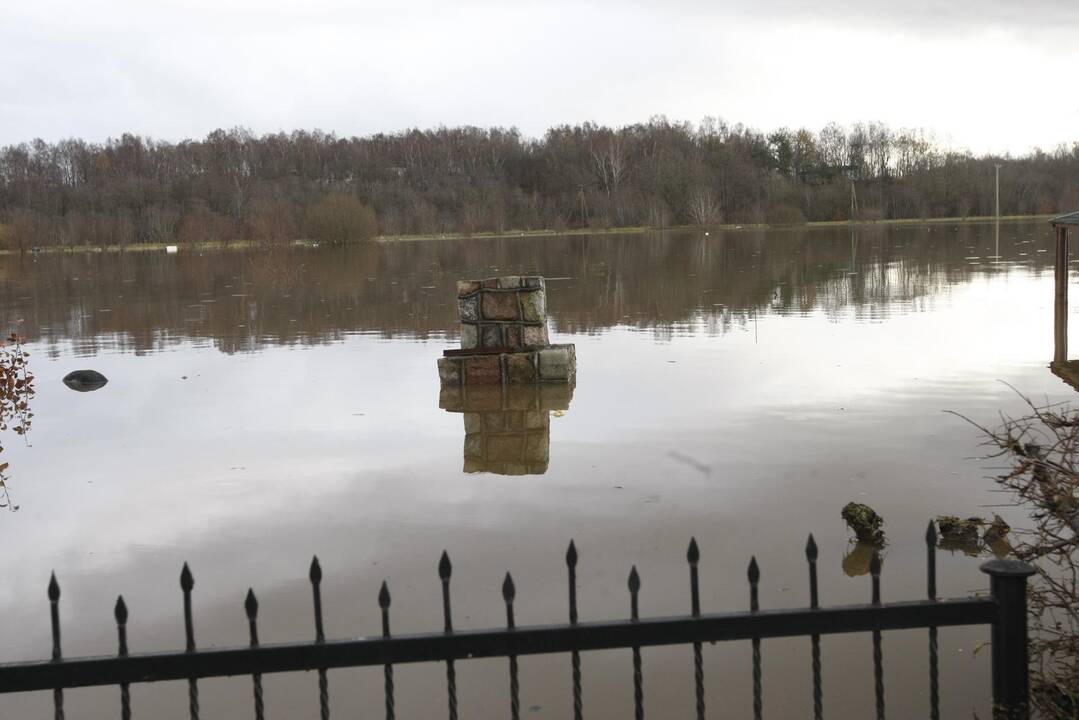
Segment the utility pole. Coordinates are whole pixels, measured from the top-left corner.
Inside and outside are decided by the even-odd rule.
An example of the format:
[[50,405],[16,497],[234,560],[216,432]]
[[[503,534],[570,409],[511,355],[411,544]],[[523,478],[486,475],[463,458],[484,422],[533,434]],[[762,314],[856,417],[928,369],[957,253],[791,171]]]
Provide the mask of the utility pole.
[[999,180],[1001,164],[995,164],[996,173],[995,184],[995,196],[996,200],[995,205],[995,215],[997,220],[1000,221],[1000,203]]

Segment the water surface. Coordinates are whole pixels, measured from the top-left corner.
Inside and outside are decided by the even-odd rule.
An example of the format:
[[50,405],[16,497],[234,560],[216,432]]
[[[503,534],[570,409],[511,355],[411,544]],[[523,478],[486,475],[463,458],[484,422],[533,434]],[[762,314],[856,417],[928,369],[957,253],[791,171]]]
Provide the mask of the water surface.
[[[357,247],[214,253],[10,256],[0,259],[0,329],[24,336],[38,381],[30,443],[4,438],[15,511],[0,514],[0,537],[10,556],[0,598],[3,660],[47,657],[50,644],[45,586],[51,569],[60,578],[66,655],[112,653],[116,644],[111,609],[119,592],[130,607],[129,642],[136,652],[183,647],[178,571],[186,559],[195,574],[196,640],[203,646],[247,643],[242,600],[249,585],[258,593],[264,643],[313,637],[307,567],[314,553],[322,560],[327,635],[339,638],[380,632],[376,592],[388,580],[395,632],[441,628],[437,559],[444,547],[453,559],[455,627],[488,627],[505,619],[499,588],[506,569],[516,578],[518,624],[557,622],[566,618],[564,552],[570,537],[578,544],[581,619],[596,620],[628,615],[626,576],[634,563],[640,572],[642,615],[682,613],[690,609],[685,549],[692,535],[700,544],[703,610],[747,609],[746,565],[753,554],[762,568],[761,607],[803,606],[808,600],[803,544],[812,531],[820,548],[822,603],[868,601],[869,579],[855,560],[838,510],[849,500],[869,503],[887,518],[884,600],[916,599],[925,595],[923,532],[930,516],[1000,514],[1017,526],[1024,520],[992,487],[975,430],[947,409],[987,424],[1022,405],[1012,387],[1038,399],[1069,400],[1074,392],[1047,370],[1053,353],[1051,244],[1047,224],[935,225],[886,228],[408,242]],[[435,358],[456,343],[455,280],[511,274],[547,276],[552,341],[577,345],[578,379],[570,400],[546,407],[549,460],[527,474],[469,473],[464,415],[441,408]],[[987,628],[941,630],[942,713],[946,718],[988,712]],[[824,638],[824,710],[831,717],[868,716],[873,707],[872,648],[867,634]],[[809,639],[764,641],[764,708],[769,717],[806,717],[811,709]],[[928,665],[924,630],[884,634],[886,701],[893,718],[927,715]],[[654,718],[693,714],[692,650],[678,647],[644,650],[645,708]],[[625,718],[632,712],[631,655],[626,651],[584,655],[584,707],[589,718]],[[751,715],[749,643],[705,647],[707,701],[712,713]],[[531,718],[571,716],[569,657],[521,659],[522,712]],[[510,700],[505,660],[458,663],[462,717],[504,716]],[[437,665],[397,668],[398,717],[431,717],[445,711],[444,676]],[[381,713],[381,669],[330,672],[334,715]],[[273,717],[315,717],[318,691],[314,674],[267,677],[267,706]],[[987,589],[977,558],[941,551],[939,593],[959,597]],[[203,682],[205,717],[242,717],[251,712],[248,680]],[[133,688],[137,715],[185,718],[185,684]],[[117,690],[70,691],[71,717],[115,716]],[[96,392],[75,393],[60,380],[81,367],[101,371],[110,383]],[[48,694],[6,697],[13,715],[46,715]]]

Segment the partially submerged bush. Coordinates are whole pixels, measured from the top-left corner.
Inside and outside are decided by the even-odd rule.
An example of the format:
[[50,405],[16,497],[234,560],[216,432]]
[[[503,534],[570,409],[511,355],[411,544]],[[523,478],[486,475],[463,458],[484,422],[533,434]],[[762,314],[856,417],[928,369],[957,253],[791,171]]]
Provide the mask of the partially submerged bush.
[[841,510],[841,516],[855,534],[859,542],[881,545],[885,539],[883,529],[884,519],[870,507],[861,503],[850,502]]
[[944,539],[962,542],[970,542],[977,543],[979,538],[979,531],[984,521],[979,517],[973,517],[965,519],[961,519],[955,516],[938,515],[936,520],[940,535]]

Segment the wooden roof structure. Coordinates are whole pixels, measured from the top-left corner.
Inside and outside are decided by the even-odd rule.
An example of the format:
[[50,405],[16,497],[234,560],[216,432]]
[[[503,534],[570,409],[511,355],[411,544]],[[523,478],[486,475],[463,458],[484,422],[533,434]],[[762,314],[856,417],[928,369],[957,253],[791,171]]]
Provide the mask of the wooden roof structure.
[[1079,211],[1054,217],[1050,221],[1051,225],[1055,227],[1064,226],[1079,226]]

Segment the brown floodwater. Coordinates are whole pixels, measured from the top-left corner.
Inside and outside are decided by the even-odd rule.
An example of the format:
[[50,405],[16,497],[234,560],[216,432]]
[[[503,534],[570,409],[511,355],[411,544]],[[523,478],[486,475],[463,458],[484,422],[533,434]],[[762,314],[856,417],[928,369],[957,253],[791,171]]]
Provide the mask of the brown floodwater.
[[[500,587],[507,569],[516,580],[518,624],[559,622],[567,617],[564,552],[571,537],[577,542],[580,618],[599,621],[629,614],[626,578],[632,564],[640,571],[642,616],[689,611],[686,545],[693,535],[700,545],[703,610],[747,609],[746,566],[753,555],[761,566],[761,607],[807,605],[806,536],[812,531],[819,546],[822,604],[869,601],[866,553],[850,543],[839,510],[850,500],[869,503],[887,519],[883,599],[916,599],[925,595],[923,534],[929,517],[1000,514],[1017,527],[1025,518],[994,490],[977,431],[948,409],[986,424],[1022,408],[1016,390],[1038,399],[1071,400],[1073,391],[1048,371],[1053,354],[1051,239],[1045,223],[880,228],[432,241],[296,250],[10,256],[0,258],[0,331],[22,335],[37,382],[30,435],[2,438],[12,507],[0,513],[0,540],[9,560],[0,595],[0,661],[47,658],[50,644],[46,583],[53,569],[60,583],[65,656],[114,652],[113,603],[121,592],[130,610],[129,642],[133,652],[183,647],[179,571],[186,560],[194,572],[195,637],[200,647],[247,643],[242,601],[249,586],[258,594],[263,643],[313,638],[307,564],[318,554],[328,637],[379,634],[378,587],[388,581],[396,633],[441,629],[438,557],[445,548],[453,561],[454,626],[480,629],[505,622]],[[577,344],[577,387],[549,397],[481,398],[479,407],[440,393],[435,358],[456,342],[455,280],[511,274],[547,276],[551,341]],[[941,716],[989,714],[988,628],[941,630]],[[874,707],[871,637],[859,634],[822,639],[824,710],[831,717],[869,717]],[[806,718],[812,709],[809,638],[763,641],[764,713],[771,718]],[[928,642],[924,630],[883,634],[887,714],[898,719],[928,714]],[[644,649],[644,708],[651,717],[691,717],[694,707],[691,647]],[[703,650],[709,714],[748,718],[752,709],[750,643],[736,641]],[[583,655],[584,711],[588,718],[626,718],[634,708],[629,650]],[[571,717],[570,659],[561,656],[521,658],[521,714],[538,719]],[[457,663],[461,717],[507,716],[510,684],[504,659]],[[444,670],[435,664],[396,669],[398,718],[435,718],[446,711]],[[334,716],[380,716],[382,669],[330,671],[329,686]],[[301,673],[265,677],[269,717],[317,717],[317,678]],[[939,551],[941,596],[963,596],[987,590],[979,562],[961,549]],[[525,423],[523,445],[540,449],[525,458],[476,456],[476,424],[493,412],[509,431]],[[203,717],[251,717],[250,679],[201,682]],[[185,683],[133,687],[136,717],[186,718]],[[67,692],[68,717],[103,718],[119,714],[116,687]],[[51,710],[50,694],[5,695],[1,717],[45,717]],[[110,382],[94,392],[73,392],[61,379],[78,368],[101,371]]]

